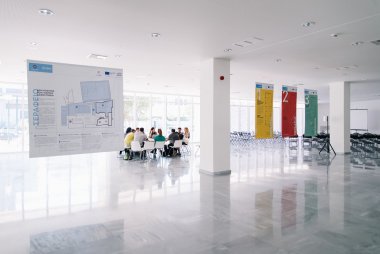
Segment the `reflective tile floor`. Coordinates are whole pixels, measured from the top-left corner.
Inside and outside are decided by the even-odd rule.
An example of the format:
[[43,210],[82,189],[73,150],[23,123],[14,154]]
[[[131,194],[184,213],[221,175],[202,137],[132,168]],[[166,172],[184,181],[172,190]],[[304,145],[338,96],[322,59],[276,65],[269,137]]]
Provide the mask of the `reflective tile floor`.
[[380,168],[378,159],[372,159],[368,166],[365,158],[350,156],[329,157],[325,154],[319,157],[317,150],[291,150],[277,146],[264,144],[253,148],[240,149],[234,146],[231,150],[231,175],[215,177],[199,174],[199,156],[195,155],[147,161],[125,161],[110,153],[31,159],[25,154],[0,154],[0,253],[64,254],[81,253],[256,253],[295,253],[299,254],[312,253],[380,253]]

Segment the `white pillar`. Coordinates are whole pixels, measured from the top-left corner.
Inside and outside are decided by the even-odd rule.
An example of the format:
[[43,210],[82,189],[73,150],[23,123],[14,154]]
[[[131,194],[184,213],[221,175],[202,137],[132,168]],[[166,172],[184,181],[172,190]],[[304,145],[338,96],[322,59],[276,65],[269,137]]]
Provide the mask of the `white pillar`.
[[330,124],[330,140],[331,144],[335,150],[339,154],[343,154],[350,153],[350,83],[342,81],[338,82],[330,83],[330,118],[329,116]]
[[227,174],[231,174],[230,165],[230,78],[230,60],[226,59],[209,59],[203,63],[201,68],[200,91],[200,111],[200,124],[201,128],[200,133],[201,149],[200,168],[200,172],[213,175]]

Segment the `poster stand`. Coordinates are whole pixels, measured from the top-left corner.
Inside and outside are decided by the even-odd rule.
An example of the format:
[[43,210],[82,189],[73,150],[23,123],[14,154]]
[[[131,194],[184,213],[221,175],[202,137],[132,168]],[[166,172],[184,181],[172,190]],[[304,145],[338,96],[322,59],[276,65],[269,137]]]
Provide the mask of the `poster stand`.
[[329,131],[329,118],[330,117],[326,116],[327,126],[327,135],[326,140],[319,152],[319,154],[324,150],[328,153],[330,153],[330,147],[333,152],[335,156],[336,154],[336,153],[333,147],[330,142]]

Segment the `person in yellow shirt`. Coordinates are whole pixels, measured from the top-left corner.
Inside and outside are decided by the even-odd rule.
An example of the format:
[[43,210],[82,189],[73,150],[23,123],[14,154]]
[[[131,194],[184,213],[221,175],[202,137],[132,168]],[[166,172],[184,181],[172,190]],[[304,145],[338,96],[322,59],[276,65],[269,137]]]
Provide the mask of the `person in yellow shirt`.
[[124,139],[125,155],[124,159],[127,160],[132,160],[133,156],[133,152],[131,152],[131,143],[134,139],[134,136],[135,130],[131,129],[133,130],[127,134]]

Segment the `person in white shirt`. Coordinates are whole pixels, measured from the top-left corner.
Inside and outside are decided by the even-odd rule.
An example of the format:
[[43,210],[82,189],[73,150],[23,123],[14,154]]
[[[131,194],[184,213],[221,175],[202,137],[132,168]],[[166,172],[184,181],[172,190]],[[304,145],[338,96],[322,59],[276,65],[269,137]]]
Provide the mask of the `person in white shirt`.
[[148,140],[147,136],[144,132],[144,128],[140,128],[138,132],[136,131],[134,135],[134,141],[138,141],[139,142],[141,147],[143,147],[144,143],[144,141]]

